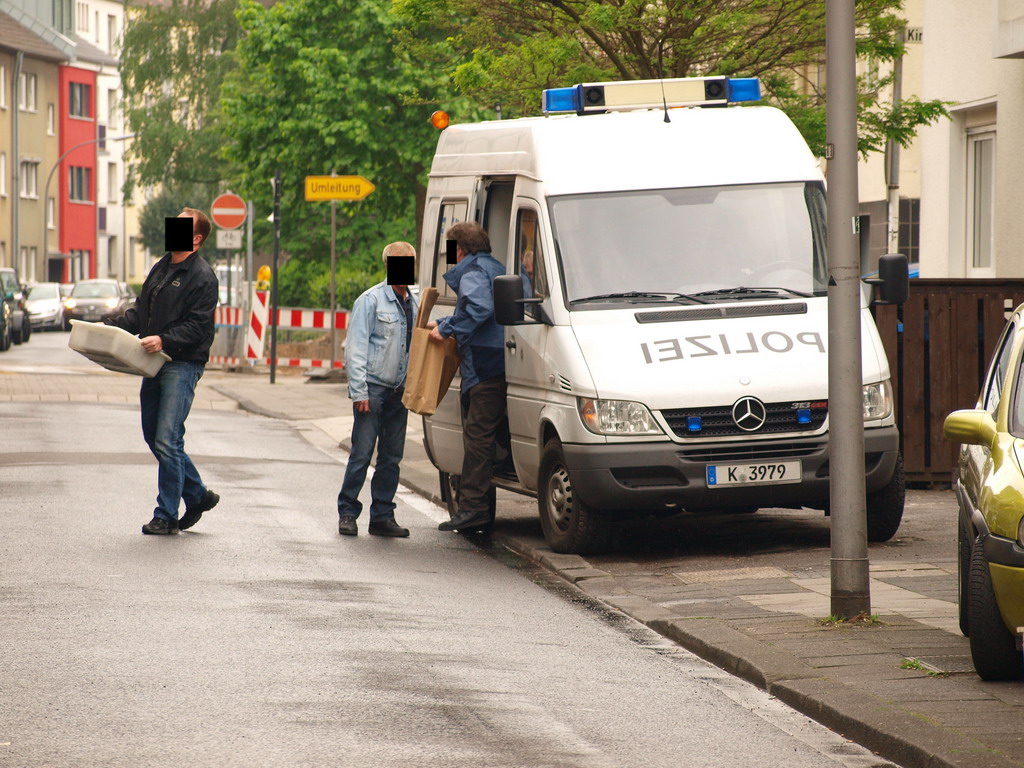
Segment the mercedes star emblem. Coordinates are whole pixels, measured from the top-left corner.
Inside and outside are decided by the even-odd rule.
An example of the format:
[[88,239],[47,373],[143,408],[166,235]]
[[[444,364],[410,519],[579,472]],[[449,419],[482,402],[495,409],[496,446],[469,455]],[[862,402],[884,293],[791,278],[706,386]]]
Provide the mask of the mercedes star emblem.
[[743,431],[752,432],[761,428],[765,423],[767,414],[765,404],[755,397],[743,397],[736,402],[732,409],[732,417],[736,425]]

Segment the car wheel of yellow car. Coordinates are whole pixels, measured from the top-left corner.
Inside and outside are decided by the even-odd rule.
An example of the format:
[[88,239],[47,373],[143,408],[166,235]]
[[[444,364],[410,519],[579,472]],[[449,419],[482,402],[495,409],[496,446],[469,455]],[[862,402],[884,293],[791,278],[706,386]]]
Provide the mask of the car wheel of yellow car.
[[992,584],[988,561],[984,554],[981,539],[975,541],[970,564],[969,619],[969,636],[972,659],[977,673],[983,680],[990,681],[1019,679],[1024,671],[1021,652],[1017,650],[1015,638],[1005,625],[1000,614]]
[[958,614],[960,630],[964,636],[969,636],[969,579],[971,559],[971,542],[973,537],[969,536],[964,529],[964,524],[962,519],[958,525]]

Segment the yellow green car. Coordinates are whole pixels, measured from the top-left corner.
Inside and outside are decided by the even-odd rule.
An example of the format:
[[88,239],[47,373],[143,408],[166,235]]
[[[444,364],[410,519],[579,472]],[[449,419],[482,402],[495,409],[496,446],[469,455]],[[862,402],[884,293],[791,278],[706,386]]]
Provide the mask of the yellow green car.
[[1020,679],[1024,673],[1021,638],[1024,627],[1024,304],[1013,313],[997,345],[975,409],[954,411],[944,419],[944,437],[961,444],[955,488],[959,504],[958,551],[960,629],[969,637],[974,668],[983,680]]

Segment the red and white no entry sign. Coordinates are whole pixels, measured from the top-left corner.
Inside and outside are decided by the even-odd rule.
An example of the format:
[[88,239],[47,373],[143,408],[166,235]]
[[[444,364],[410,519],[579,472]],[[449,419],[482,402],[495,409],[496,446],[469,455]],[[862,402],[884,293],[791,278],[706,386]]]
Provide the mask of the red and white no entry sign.
[[246,220],[246,205],[242,198],[232,193],[226,193],[218,196],[213,202],[211,210],[211,218],[216,225],[223,229],[236,229]]

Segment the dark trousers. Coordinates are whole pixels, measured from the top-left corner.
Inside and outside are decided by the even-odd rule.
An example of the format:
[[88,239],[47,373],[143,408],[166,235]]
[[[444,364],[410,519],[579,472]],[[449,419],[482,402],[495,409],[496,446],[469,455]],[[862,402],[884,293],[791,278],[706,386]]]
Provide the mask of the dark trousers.
[[408,411],[402,403],[404,387],[394,389],[369,383],[368,394],[371,410],[367,413],[355,412],[352,436],[352,447],[337,504],[339,516],[359,517],[363,504],[358,500],[376,444],[377,462],[371,484],[370,522],[382,522],[393,519],[396,506],[394,498],[399,482],[399,466],[404,453]]
[[460,395],[463,426],[464,458],[460,485],[458,511],[460,515],[486,513],[489,509],[488,493],[490,489],[496,443],[502,431],[507,430],[506,401],[507,383],[503,376],[481,382]]

